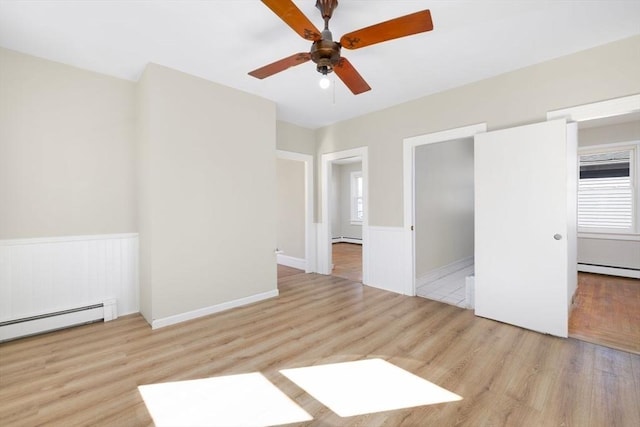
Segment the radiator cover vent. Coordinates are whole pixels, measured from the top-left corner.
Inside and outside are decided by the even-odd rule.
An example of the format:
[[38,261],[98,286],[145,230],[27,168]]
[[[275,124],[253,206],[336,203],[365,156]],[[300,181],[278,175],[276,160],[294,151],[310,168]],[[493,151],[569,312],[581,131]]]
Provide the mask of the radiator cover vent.
[[110,299],[100,303],[32,316],[0,322],[0,342],[2,342],[24,337],[103,320],[109,321],[117,318],[117,304],[115,299]]

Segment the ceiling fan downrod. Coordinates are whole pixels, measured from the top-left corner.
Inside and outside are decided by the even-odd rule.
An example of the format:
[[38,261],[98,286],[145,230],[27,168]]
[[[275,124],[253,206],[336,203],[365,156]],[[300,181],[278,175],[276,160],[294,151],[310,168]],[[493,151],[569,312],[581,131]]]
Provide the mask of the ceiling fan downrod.
[[327,28],[328,22],[331,18],[333,12],[338,5],[338,0],[316,0],[316,7],[320,10],[322,17],[325,22],[325,29]]
[[310,51],[311,59],[317,66],[317,71],[324,75],[332,72],[334,66],[340,61],[340,44],[333,41],[332,33],[329,29],[329,22],[335,9],[338,5],[338,0],[317,0],[316,7],[320,10],[324,23],[324,29],[322,33],[321,39],[314,42]]

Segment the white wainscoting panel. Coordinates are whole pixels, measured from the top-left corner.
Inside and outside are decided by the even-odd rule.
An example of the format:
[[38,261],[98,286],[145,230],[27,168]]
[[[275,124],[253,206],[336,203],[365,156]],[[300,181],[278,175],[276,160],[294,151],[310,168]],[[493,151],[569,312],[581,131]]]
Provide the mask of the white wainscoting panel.
[[411,232],[401,227],[388,227],[368,226],[367,230],[368,236],[369,275],[367,285],[401,294],[414,295],[411,273]]
[[121,315],[139,312],[138,257],[138,235],[134,233],[106,235],[24,239],[0,240],[0,321],[6,321],[99,303],[111,299],[117,299],[117,313]]

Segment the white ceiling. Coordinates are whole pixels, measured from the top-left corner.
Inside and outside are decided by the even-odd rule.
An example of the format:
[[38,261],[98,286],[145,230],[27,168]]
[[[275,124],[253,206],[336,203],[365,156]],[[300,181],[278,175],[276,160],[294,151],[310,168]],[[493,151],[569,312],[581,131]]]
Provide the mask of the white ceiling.
[[[319,76],[312,61],[262,80],[246,75],[249,71],[295,53],[309,51],[310,44],[295,33],[259,0],[157,1],[60,1],[56,0],[36,1],[0,0],[0,46],[52,60],[130,80],[137,80],[147,63],[153,62],[276,101],[278,119],[311,128],[315,128],[392,106],[396,104],[599,45],[640,34],[640,1],[605,0],[340,0],[330,26],[336,41],[344,33],[416,11],[430,8],[435,26],[433,31],[351,51],[343,48],[342,54],[349,59],[373,89],[355,97],[338,79],[331,89],[324,91],[318,87]],[[321,30],[322,20],[313,0],[293,1]]]

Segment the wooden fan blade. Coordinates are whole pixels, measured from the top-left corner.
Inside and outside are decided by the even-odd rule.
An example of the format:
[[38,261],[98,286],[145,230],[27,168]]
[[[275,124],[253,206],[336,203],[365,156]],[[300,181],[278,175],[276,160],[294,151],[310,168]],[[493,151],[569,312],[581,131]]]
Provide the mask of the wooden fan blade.
[[355,95],[371,90],[370,86],[367,83],[347,59],[342,57],[334,67],[333,70],[336,74],[352,92]]
[[263,79],[272,75],[278,73],[294,66],[299,65],[308,61],[311,59],[310,53],[298,53],[291,56],[272,63],[252,71],[248,73],[250,75],[259,79]]
[[321,33],[291,0],[261,0],[268,7],[298,34],[305,39],[315,41],[321,39]]
[[430,12],[429,10],[424,10],[370,26],[346,34],[339,40],[342,47],[349,49],[356,49],[382,42],[415,34],[433,30],[433,25]]

